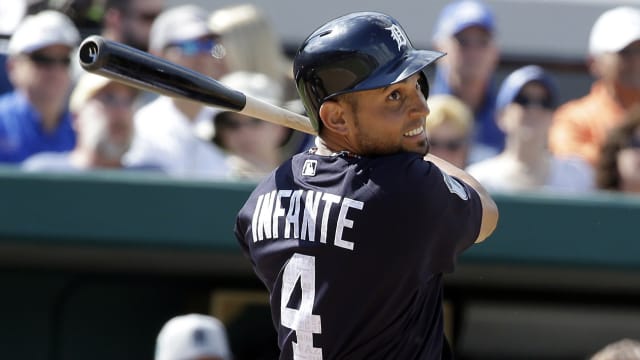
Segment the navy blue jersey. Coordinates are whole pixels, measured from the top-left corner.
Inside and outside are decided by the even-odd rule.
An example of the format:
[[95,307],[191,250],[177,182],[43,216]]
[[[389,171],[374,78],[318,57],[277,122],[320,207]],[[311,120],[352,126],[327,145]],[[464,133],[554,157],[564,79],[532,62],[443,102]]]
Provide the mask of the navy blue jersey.
[[457,255],[472,244],[479,234],[482,214],[481,202],[476,192],[463,182],[444,174],[440,169],[417,154],[406,153],[370,158],[345,155],[321,156],[309,152],[294,156],[258,185],[238,214],[235,234],[258,275],[270,292],[272,317],[277,330],[282,359],[441,359],[444,343],[442,309],[442,274],[453,270]]

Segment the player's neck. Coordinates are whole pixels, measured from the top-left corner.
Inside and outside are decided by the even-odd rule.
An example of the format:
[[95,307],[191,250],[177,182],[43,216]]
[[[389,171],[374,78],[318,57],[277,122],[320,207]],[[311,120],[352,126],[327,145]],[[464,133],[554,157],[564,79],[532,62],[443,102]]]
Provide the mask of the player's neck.
[[355,152],[350,150],[350,147],[335,141],[330,138],[326,138],[316,137],[315,141],[316,149],[316,154],[325,156],[329,156],[333,155],[337,153],[347,153],[355,155],[360,155]]

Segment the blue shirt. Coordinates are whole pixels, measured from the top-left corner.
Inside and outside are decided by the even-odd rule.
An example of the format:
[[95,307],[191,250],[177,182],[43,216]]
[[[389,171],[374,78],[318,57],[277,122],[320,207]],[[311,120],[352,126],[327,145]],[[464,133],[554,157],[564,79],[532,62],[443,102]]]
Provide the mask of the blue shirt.
[[8,74],[6,69],[7,55],[5,54],[0,54],[0,94],[4,94],[8,92],[13,90],[13,86],[8,78]]
[[322,354],[322,359],[410,359],[433,360],[450,359],[443,332],[442,301],[442,274],[453,271],[457,256],[474,242],[479,233],[482,209],[478,194],[463,182],[442,173],[439,168],[418,154],[406,153],[375,157],[357,157],[346,155],[322,156],[305,151],[284,163],[258,185],[238,214],[235,235],[257,274],[269,291],[274,325],[277,330],[282,359],[292,359],[297,351],[301,355]]
[[56,129],[51,133],[45,133],[41,125],[41,115],[28,101],[26,97],[17,90],[0,96],[0,163],[19,163],[31,155],[44,151],[55,152],[69,151],[75,146],[76,136],[71,124],[71,115],[68,110],[63,113],[61,120]]
[[[494,84],[492,82],[489,87],[481,106],[474,113],[475,120],[474,131],[474,142],[488,146],[498,152],[502,151],[504,147],[504,141],[505,135],[498,127],[496,121],[495,107],[497,94]],[[438,66],[436,70],[435,77],[431,89],[431,94],[444,94],[455,95],[447,82],[447,71],[444,66]]]

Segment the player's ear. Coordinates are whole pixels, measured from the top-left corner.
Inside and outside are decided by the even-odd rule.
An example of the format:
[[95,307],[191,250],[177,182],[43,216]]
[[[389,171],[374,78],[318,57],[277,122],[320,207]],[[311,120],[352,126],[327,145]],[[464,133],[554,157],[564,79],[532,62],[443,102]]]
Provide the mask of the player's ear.
[[319,114],[324,126],[325,127],[335,133],[343,134],[348,133],[347,124],[344,118],[344,109],[342,104],[338,101],[328,100],[321,105],[319,110]]

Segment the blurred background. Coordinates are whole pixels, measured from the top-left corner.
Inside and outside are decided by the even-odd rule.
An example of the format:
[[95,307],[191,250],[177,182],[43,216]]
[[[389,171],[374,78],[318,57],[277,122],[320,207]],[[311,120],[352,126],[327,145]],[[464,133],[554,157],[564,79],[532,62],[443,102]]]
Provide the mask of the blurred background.
[[[271,322],[267,294],[239,249],[232,233],[235,215],[255,185],[255,178],[227,180],[130,171],[32,172],[4,164],[0,168],[0,354],[0,358],[37,360],[112,359],[152,359],[158,330],[170,317],[191,312],[215,315],[226,325],[232,350],[237,359],[277,359],[276,335]],[[640,340],[640,197],[636,194],[604,190],[584,193],[525,191],[515,193],[495,191],[495,197],[502,214],[497,232],[485,242],[462,255],[455,273],[446,276],[445,299],[446,331],[459,360],[493,359],[586,359],[604,346],[624,338]],[[534,63],[544,67],[556,80],[560,104],[587,95],[594,80],[587,66],[590,27],[605,10],[621,5],[640,7],[639,0],[486,0],[496,16],[495,37],[501,54],[494,79],[498,85],[514,69]],[[352,11],[371,10],[384,12],[398,19],[417,48],[431,48],[437,14],[449,1],[326,0],[322,1],[255,0],[251,3],[259,7],[272,24],[285,56],[290,59],[306,35],[327,20]],[[1,0],[0,53],[6,55],[9,39],[22,16],[53,8],[69,15],[82,37],[102,32],[105,0],[24,1],[22,6],[9,6],[9,0]],[[246,2],[226,0],[164,0],[165,7],[194,3],[209,12]],[[1,74],[0,82],[10,83],[6,73]]]

